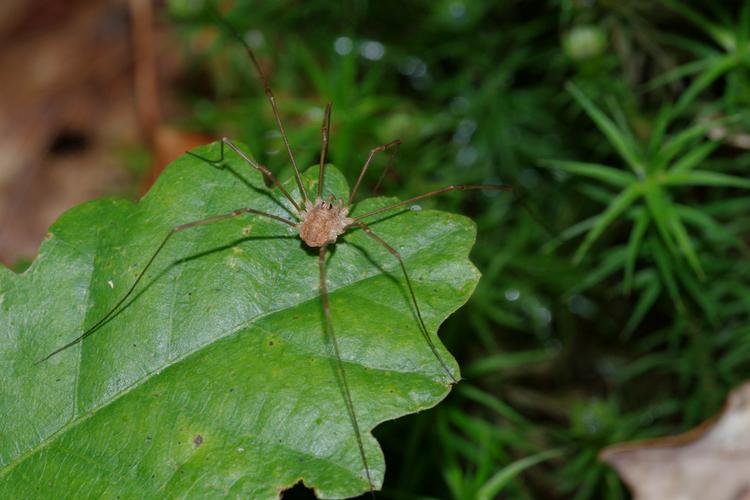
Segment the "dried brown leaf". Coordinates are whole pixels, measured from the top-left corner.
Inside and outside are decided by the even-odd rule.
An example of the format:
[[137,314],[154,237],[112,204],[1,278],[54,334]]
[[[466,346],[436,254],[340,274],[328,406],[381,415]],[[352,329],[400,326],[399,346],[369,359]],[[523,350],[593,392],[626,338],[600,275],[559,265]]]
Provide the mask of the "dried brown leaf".
[[720,414],[687,433],[675,436],[643,441],[624,443],[607,448],[602,451],[600,458],[614,467],[631,490],[636,500],[661,500],[668,499],[691,500],[750,500],[750,383],[746,383],[731,393],[724,408]]

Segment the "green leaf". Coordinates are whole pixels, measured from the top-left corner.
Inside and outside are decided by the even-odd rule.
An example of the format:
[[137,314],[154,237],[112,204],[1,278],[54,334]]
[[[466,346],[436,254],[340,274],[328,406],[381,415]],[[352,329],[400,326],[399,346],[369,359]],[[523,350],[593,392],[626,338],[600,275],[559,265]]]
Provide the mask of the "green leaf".
[[701,92],[712,84],[717,79],[737,65],[737,58],[733,55],[727,55],[712,59],[712,66],[695,79],[691,84],[681,95],[673,109],[673,116],[679,116],[697,97]]
[[685,172],[671,172],[660,177],[660,183],[665,185],[680,186],[710,186],[725,187],[750,188],[750,179],[717,172],[693,170]]
[[750,34],[750,3],[744,1],[740,11],[739,22],[737,27],[736,42],[736,47],[737,51],[743,54],[747,53]]
[[640,196],[642,191],[640,182],[637,184],[633,184],[612,200],[604,212],[600,214],[595,224],[587,234],[585,239],[575,254],[574,261],[578,264],[594,242],[615,219],[632,204],[634,200]]
[[460,395],[465,397],[470,400],[480,404],[494,411],[499,415],[514,423],[514,425],[521,427],[528,426],[529,422],[511,406],[495,395],[483,391],[475,386],[468,384],[461,384],[457,390]]
[[678,246],[688,261],[693,270],[699,278],[703,279],[705,276],[702,266],[686,229],[673,205],[669,205],[669,210],[666,216],[669,220],[670,228],[676,240]]
[[683,270],[679,267],[675,267],[676,275],[682,283],[684,288],[692,298],[703,310],[708,320],[712,323],[714,327],[718,327],[718,319],[717,304],[710,294],[705,293],[705,286],[695,280],[691,274]]
[[716,23],[696,10],[693,9],[684,2],[677,0],[660,0],[664,3],[691,21],[697,27],[703,30],[719,45],[728,50],[732,48],[727,42],[727,38],[724,27]]
[[479,500],[489,500],[497,497],[507,484],[523,471],[541,462],[562,456],[562,450],[557,449],[555,450],[547,450],[518,460],[504,467],[493,475],[479,490],[476,498]]
[[742,252],[745,258],[750,257],[750,250],[744,241],[725,226],[714,219],[710,214],[691,206],[681,205],[677,205],[676,208],[678,214],[682,220],[701,229],[708,239],[718,241],[722,241],[726,244],[732,245]]
[[725,53],[715,46],[715,45],[694,37],[677,35],[673,33],[663,33],[663,39],[665,43],[672,47],[686,52],[694,59],[712,60],[723,55]]
[[[676,67],[665,72],[655,77],[644,86],[647,91],[652,91],[660,87],[694,74],[702,72],[713,64],[711,58],[702,58]],[[667,108],[662,108],[660,112],[665,109],[671,114],[671,110]]]
[[677,310],[681,314],[685,312],[685,307],[678,288],[675,276],[673,263],[666,252],[662,247],[659,240],[653,239],[649,239],[649,246],[653,255],[663,282]]
[[[23,275],[0,269],[0,498],[104,497],[113,498],[215,497],[276,498],[280,490],[302,480],[322,497],[350,497],[369,490],[328,337],[324,334],[317,257],[302,244],[292,227],[246,216],[182,231],[171,239],[122,311],[90,337],[35,366],[35,362],[75,337],[103,316],[122,295],[172,226],[247,206],[290,218],[289,203],[266,189],[260,175],[231,154],[224,169],[214,168],[188,155],[176,160],[139,204],[109,198],[81,205],[64,214],[51,228],[34,264]],[[384,472],[383,455],[370,431],[380,422],[432,407],[445,397],[450,388],[447,376],[421,336],[397,260],[360,230],[341,238],[327,263],[332,316],[372,478],[380,486]],[[439,324],[469,298],[480,276],[467,257],[475,236],[474,223],[462,216],[429,210],[405,211],[371,220],[373,230],[402,253],[425,320],[440,354],[457,377],[457,365],[434,335]],[[327,169],[326,191],[345,198],[348,188],[339,171]],[[364,201],[356,210],[367,211],[394,201],[379,198]],[[317,167],[303,175],[309,190],[315,188]],[[215,145],[200,150],[202,155],[219,156]]]
[[652,129],[648,143],[648,147],[649,157],[654,156],[661,146],[665,136],[672,114],[672,106],[668,103],[662,104],[653,122]]
[[637,210],[635,223],[631,232],[627,247],[626,260],[624,273],[623,288],[625,294],[629,294],[632,288],[633,277],[638,256],[640,252],[644,235],[649,225],[650,220],[646,211],[642,209]]
[[719,141],[712,141],[700,145],[690,150],[678,160],[674,162],[670,169],[672,173],[689,171],[701,163],[714,151],[719,147],[720,143]]
[[589,270],[583,278],[573,287],[567,292],[568,296],[581,293],[599,284],[618,270],[626,266],[627,248],[620,246],[609,249],[602,257],[601,261],[597,267]]
[[593,163],[575,161],[555,160],[545,160],[539,163],[544,167],[550,167],[574,174],[589,177],[619,187],[624,188],[636,181],[636,177],[627,172],[609,166]]
[[644,195],[649,213],[658,231],[669,251],[674,252],[675,246],[670,229],[670,223],[667,214],[670,210],[672,202],[667,197],[663,191],[651,182],[644,191]]
[[551,361],[557,354],[553,350],[545,349],[538,350],[522,351],[497,354],[483,357],[467,366],[464,371],[467,378],[484,376],[495,372],[499,373],[506,372],[525,365]]
[[561,245],[570,240],[590,230],[596,223],[599,217],[599,214],[582,220],[567,228],[561,232],[554,238],[545,243],[541,250],[545,253],[552,253]]
[[652,307],[658,298],[661,292],[661,286],[655,275],[647,275],[648,279],[641,292],[635,307],[632,312],[622,332],[622,337],[627,340],[640,324],[646,315]]
[[569,83],[565,86],[568,91],[584,109],[589,116],[596,124],[611,144],[634,172],[639,175],[643,173],[643,165],[636,144],[632,141],[628,135],[618,128],[612,120],[608,117],[598,108],[594,104],[576,85]]
[[[726,118],[724,119],[706,120],[684,129],[670,137],[660,148],[651,166],[651,171],[661,171],[665,170],[672,159],[698,139],[702,139],[711,129],[731,121],[735,118]],[[691,147],[686,154],[687,156],[695,149]]]

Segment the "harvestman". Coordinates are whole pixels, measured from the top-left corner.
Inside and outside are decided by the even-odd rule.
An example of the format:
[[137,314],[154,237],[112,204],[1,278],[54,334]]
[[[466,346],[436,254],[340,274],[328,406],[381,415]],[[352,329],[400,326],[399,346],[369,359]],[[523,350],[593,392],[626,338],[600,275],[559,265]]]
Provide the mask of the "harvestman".
[[257,170],[271,182],[290,203],[296,212],[291,212],[296,221],[247,207],[239,208],[230,212],[183,224],[173,227],[153,253],[128,290],[104,316],[82,334],[37,362],[42,362],[88,337],[110,320],[131,295],[160,252],[176,233],[192,228],[248,214],[267,218],[292,227],[297,230],[301,240],[310,248],[318,248],[319,278],[319,288],[325,321],[325,331],[331,341],[347,409],[371,494],[374,488],[352,399],[331,318],[325,266],[325,258],[328,247],[335,244],[338,237],[352,230],[360,229],[397,259],[406,283],[422,336],[434,356],[453,383],[457,381],[438,352],[425,324],[405,265],[398,251],[376,234],[363,220],[375,215],[433,196],[455,190],[487,190],[512,191],[512,187],[507,185],[482,184],[472,185],[452,185],[383,207],[371,211],[353,218],[348,216],[362,181],[375,155],[398,146],[400,139],[371,149],[347,201],[337,200],[332,194],[323,200],[325,164],[328,147],[332,103],[327,103],[321,128],[321,147],[317,193],[314,200],[310,198],[303,184],[300,172],[280,118],[276,100],[265,75],[253,52],[244,39],[235,33],[245,49],[263,85],[264,92],[272,108],[274,118],[293,168],[296,182],[303,199],[299,204],[283,186],[267,167],[250,158],[226,137],[221,140],[220,159],[213,160],[188,152],[193,156],[212,165],[220,165],[224,160],[225,146],[231,149],[253,168]]

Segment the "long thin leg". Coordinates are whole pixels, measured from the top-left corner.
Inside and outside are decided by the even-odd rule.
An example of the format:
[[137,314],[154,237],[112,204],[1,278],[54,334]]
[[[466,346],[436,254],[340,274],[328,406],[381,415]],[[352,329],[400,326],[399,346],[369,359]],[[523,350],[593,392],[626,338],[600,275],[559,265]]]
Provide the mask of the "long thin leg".
[[481,184],[483,185],[452,185],[433,191],[384,207],[366,213],[355,218],[354,221],[360,221],[365,218],[402,206],[406,205],[425,198],[456,190],[481,190],[514,191],[514,187],[507,185]]
[[282,123],[280,117],[275,97],[270,87],[266,76],[256,58],[255,54],[242,36],[227,22],[218,16],[216,16],[217,20],[231,32],[244,47],[255,69],[258,74],[264,88],[264,92],[271,105],[276,123],[284,143],[294,170],[297,183],[302,194],[304,203],[310,199],[303,185],[302,178]]
[[374,488],[367,459],[365,453],[362,439],[344,367],[341,358],[338,342],[332,324],[326,276],[325,264],[326,246],[320,247],[319,258],[320,291],[325,321],[325,326],[326,332],[331,341],[334,351],[337,369],[343,390],[345,402],[357,443],[372,497],[374,498]]
[[284,218],[250,208],[240,208],[228,213],[209,217],[207,218],[183,224],[173,227],[159,245],[126,293],[117,302],[102,318],[76,338],[63,346],[57,349],[45,357],[35,362],[35,365],[45,361],[62,351],[78,343],[94,333],[113,316],[118,309],[131,295],[150,267],[158,255],[166,245],[173,235],[184,230],[198,226],[205,225],[239,216],[245,214],[252,214],[264,217],[296,227],[295,223]]
[[389,171],[392,169],[395,162],[395,158],[400,148],[400,143],[392,149],[390,153],[388,162],[385,167],[382,171],[373,189],[373,194],[377,195],[377,194],[382,183]]
[[400,253],[372,231],[370,227],[363,223],[354,221],[353,225],[360,228],[371,238],[382,246],[398,260],[400,266],[406,282],[413,305],[415,309],[422,335],[433,354],[449,377],[454,384],[458,382],[440,355],[427,329],[422,316],[411,281]]
[[277,187],[280,191],[294,207],[297,212],[300,212],[300,207],[291,196],[288,192],[268,168],[252,159],[227,138],[223,137],[221,140],[220,159],[215,160],[210,159],[189,151],[186,153],[192,156],[212,165],[216,165],[222,163],[225,157],[224,145],[228,146],[239,155],[242,159],[269,179],[275,187]]
[[361,183],[365,174],[368,169],[371,162],[375,154],[382,152],[392,147],[401,145],[401,141],[397,139],[386,144],[373,148],[369,153],[368,157],[352,190],[349,200],[349,206],[353,203]]
[[317,197],[322,199],[323,195],[324,173],[325,161],[327,154],[329,142],[330,126],[332,103],[328,102],[325,109],[324,117],[321,129],[321,148],[318,185],[317,192]]

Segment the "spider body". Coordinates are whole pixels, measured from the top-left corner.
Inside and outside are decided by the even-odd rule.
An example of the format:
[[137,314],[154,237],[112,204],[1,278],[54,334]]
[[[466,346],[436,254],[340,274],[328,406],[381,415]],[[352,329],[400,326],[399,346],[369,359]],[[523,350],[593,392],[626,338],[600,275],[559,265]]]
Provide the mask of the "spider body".
[[300,211],[301,222],[297,225],[300,237],[310,248],[317,248],[336,242],[338,236],[345,232],[354,221],[348,217],[349,207],[345,207],[342,200],[336,200],[331,196],[325,201],[317,198],[314,203],[307,201],[304,209]]

